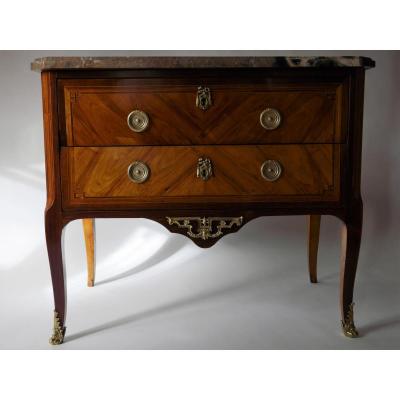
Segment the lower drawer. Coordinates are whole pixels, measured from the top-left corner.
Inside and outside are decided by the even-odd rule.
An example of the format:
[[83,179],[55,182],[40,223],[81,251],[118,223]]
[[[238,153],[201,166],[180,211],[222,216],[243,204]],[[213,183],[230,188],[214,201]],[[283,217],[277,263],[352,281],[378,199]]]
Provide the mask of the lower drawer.
[[328,144],[317,145],[271,145],[249,146],[177,146],[109,147],[75,147],[63,148],[61,156],[63,201],[64,209],[76,206],[134,207],[143,204],[155,203],[254,202],[271,202],[338,201],[340,196],[340,145]]

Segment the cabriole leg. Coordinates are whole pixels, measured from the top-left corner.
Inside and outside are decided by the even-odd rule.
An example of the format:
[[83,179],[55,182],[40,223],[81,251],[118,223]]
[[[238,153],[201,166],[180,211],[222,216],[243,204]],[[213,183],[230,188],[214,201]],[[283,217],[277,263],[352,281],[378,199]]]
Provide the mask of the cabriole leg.
[[340,284],[341,309],[342,321],[342,326],[344,335],[351,338],[358,337],[358,333],[354,323],[353,306],[354,308],[353,297],[353,292],[359,253],[362,231],[362,202],[360,201],[357,205],[353,207],[346,220],[342,232],[342,252],[341,261]]
[[61,220],[50,213],[52,212],[46,212],[45,219],[45,225],[47,248],[51,274],[54,298],[54,320],[53,333],[50,339],[50,343],[53,345],[58,345],[63,343],[65,334],[66,302],[66,294],[64,276],[64,269],[62,249],[62,238],[63,224]]

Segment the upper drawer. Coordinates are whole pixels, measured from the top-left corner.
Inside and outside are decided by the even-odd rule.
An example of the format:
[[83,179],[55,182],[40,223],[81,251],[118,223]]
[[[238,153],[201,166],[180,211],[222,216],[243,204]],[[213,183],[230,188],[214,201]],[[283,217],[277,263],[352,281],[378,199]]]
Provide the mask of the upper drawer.
[[[107,81],[90,80],[90,84],[71,81],[64,85],[65,120],[66,144],[70,146],[150,145],[231,144],[298,143],[340,143],[344,135],[344,91],[342,85],[288,84],[284,85],[260,84],[222,84],[214,83],[202,85],[207,91],[201,92],[198,85],[184,84],[156,83],[149,80],[129,79],[120,84],[116,83],[107,85]],[[137,110],[142,112],[131,114]]]

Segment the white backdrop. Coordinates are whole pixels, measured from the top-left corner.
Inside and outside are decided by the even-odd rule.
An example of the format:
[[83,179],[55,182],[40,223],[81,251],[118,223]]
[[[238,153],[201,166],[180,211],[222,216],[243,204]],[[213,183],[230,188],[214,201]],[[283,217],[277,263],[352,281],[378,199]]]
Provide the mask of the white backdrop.
[[[323,217],[319,258],[319,285],[311,285],[308,281],[306,250],[306,217],[282,217],[260,218],[246,225],[236,234],[227,236],[211,249],[202,250],[182,236],[170,234],[161,226],[148,220],[97,220],[97,286],[86,288],[86,264],[80,220],[66,226],[65,240],[68,298],[67,335],[63,349],[108,348],[262,349],[267,348],[400,348],[399,232],[400,210],[399,172],[400,124],[400,52],[348,52],[376,59],[377,68],[366,72],[362,190],[365,208],[364,229],[355,294],[355,319],[362,338],[351,340],[341,337],[338,286],[340,222],[332,217]],[[43,225],[45,187],[40,75],[30,71],[29,64],[34,58],[47,55],[117,55],[138,54],[133,52],[42,52],[0,52],[0,219],[0,348],[50,348],[47,343],[51,330],[53,304]],[[322,53],[297,51],[279,53],[297,55]],[[271,55],[279,52],[245,52],[254,55]],[[327,54],[346,54],[346,52],[323,52]],[[222,52],[208,52],[210,56]]]

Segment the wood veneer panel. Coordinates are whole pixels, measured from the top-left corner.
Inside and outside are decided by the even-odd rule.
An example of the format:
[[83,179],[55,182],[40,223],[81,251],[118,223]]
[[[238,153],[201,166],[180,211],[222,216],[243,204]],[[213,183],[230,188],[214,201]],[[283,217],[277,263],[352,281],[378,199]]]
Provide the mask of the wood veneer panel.
[[[174,203],[185,202],[202,203],[206,201],[235,202],[257,201],[262,202],[289,201],[338,201],[340,196],[339,174],[340,145],[280,145],[258,146],[214,146],[112,147],[78,147],[62,149],[62,170],[68,172],[63,175],[63,195],[64,207],[79,206],[80,204],[131,205],[149,202],[161,203],[165,202]],[[128,178],[127,171],[130,164],[137,160],[146,163],[150,169],[150,178],[145,182],[140,184],[134,183]],[[276,182],[269,182],[262,178],[260,171],[261,166],[266,159],[278,160],[284,169],[281,176]],[[212,159],[214,176],[206,182],[196,177],[196,168],[199,157],[206,157]]]
[[[244,84],[220,85],[216,84],[210,85],[213,104],[206,112],[195,106],[198,84],[169,86],[168,82],[135,80],[131,79],[108,86],[99,81],[91,86],[70,82],[64,87],[66,144],[72,146],[150,145],[230,144],[295,143],[334,143],[343,141],[344,135],[343,123],[345,116],[342,109],[344,96],[343,85],[280,85],[267,84],[252,85]],[[139,134],[130,130],[127,124],[127,115],[136,108],[145,111],[150,119],[149,128],[143,133]],[[260,125],[259,118],[261,112],[267,108],[276,108],[282,115],[281,125],[275,130],[266,130]]]

